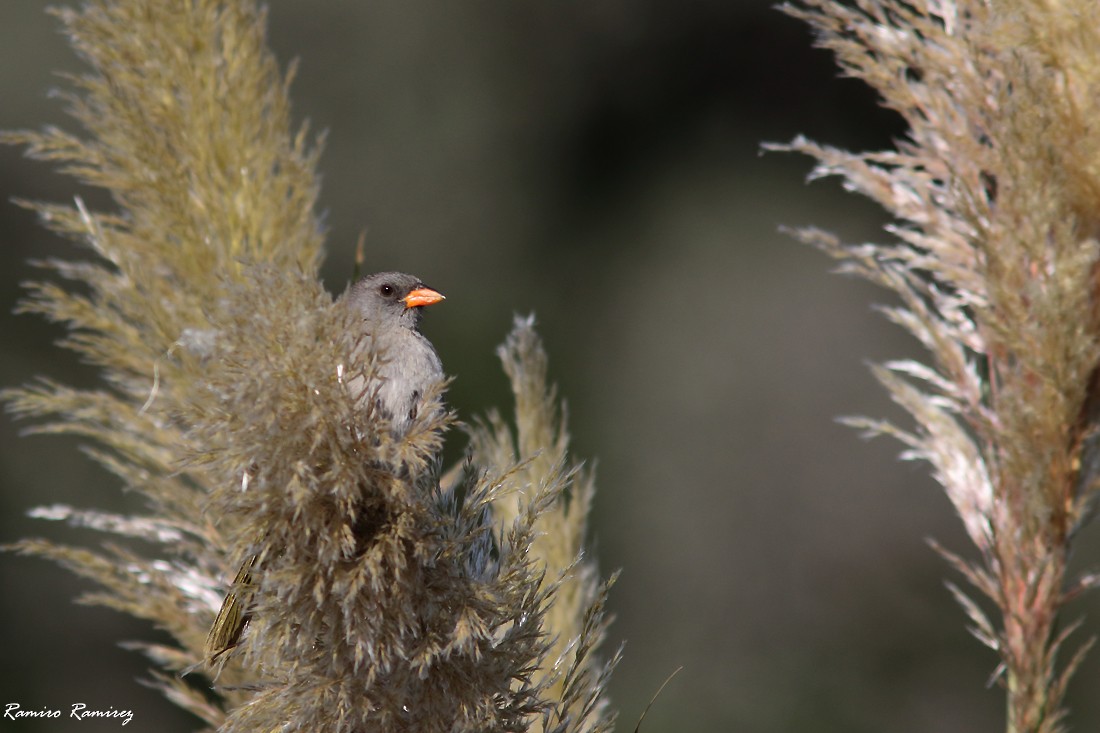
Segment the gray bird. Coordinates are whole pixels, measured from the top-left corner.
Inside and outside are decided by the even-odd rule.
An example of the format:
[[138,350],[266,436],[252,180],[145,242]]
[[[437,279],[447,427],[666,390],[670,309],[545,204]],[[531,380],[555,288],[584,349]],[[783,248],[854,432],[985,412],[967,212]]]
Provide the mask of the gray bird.
[[395,272],[382,272],[369,275],[352,285],[345,297],[350,306],[362,315],[365,336],[358,345],[355,358],[364,359],[373,351],[379,358],[375,373],[381,380],[377,387],[365,384],[361,375],[349,380],[348,387],[352,394],[368,400],[373,396],[377,404],[390,419],[393,433],[403,435],[419,411],[425,394],[444,378],[441,362],[432,344],[418,330],[423,307],[443,301],[444,296],[412,275]]
[[[390,419],[393,432],[398,436],[402,435],[419,412],[425,393],[443,380],[442,365],[434,347],[418,330],[422,308],[444,300],[444,296],[412,275],[394,272],[383,272],[367,276],[354,284],[345,295],[348,304],[362,315],[364,334],[353,357],[359,360],[367,358],[373,348],[379,359],[374,374],[381,379],[377,387],[366,385],[361,375],[352,378],[347,382],[350,393],[360,399],[374,398]],[[253,555],[240,569],[207,636],[203,661],[184,670],[183,675],[204,664],[211,664],[222,655],[235,647],[250,617],[238,598],[240,589],[252,583],[252,574],[257,558]]]

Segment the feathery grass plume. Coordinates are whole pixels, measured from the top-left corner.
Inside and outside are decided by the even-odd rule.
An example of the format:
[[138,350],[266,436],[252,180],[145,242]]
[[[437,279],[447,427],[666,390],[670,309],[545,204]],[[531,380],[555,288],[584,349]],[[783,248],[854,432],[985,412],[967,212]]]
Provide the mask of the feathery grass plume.
[[[536,520],[538,533],[529,551],[548,568],[566,571],[556,580],[555,602],[547,609],[546,630],[552,637],[552,667],[537,670],[536,677],[545,682],[558,702],[556,719],[577,719],[580,730],[596,731],[610,729],[614,720],[600,694],[621,653],[621,649],[603,663],[592,653],[604,640],[607,622],[602,609],[615,575],[602,585],[595,562],[583,553],[588,516],[595,491],[594,473],[579,463],[572,462],[568,453],[569,439],[562,408],[558,408],[556,389],[547,382],[547,355],[534,330],[534,317],[515,317],[512,333],[497,351],[514,393],[516,420],[515,434],[497,412],[490,412],[487,421],[471,429],[474,464],[487,466],[518,464],[504,482],[508,490],[494,503],[494,513],[505,523],[515,522],[532,498],[557,485],[557,500]],[[556,722],[546,730],[559,729]]]
[[820,44],[834,52],[843,71],[870,84],[909,124],[908,136],[891,152],[850,153],[798,139],[777,149],[801,151],[818,159],[812,177],[841,175],[847,188],[876,200],[894,216],[892,243],[848,245],[823,232],[806,228],[799,235],[841,261],[840,269],[882,285],[900,295],[901,305],[883,309],[888,317],[915,335],[931,354],[933,366],[903,360],[875,367],[874,374],[917,423],[910,431],[873,419],[852,421],[872,434],[893,434],[907,446],[904,458],[928,460],[963,522],[980,558],[973,562],[943,550],[950,562],[999,611],[999,623],[957,587],[950,586],[968,615],[975,636],[1000,654],[997,677],[1007,691],[1007,730],[1046,733],[1063,729],[1065,687],[1091,640],[1065,660],[1056,659],[1076,624],[1059,625],[1058,612],[1068,599],[1096,582],[1094,576],[1066,577],[1070,542],[1087,518],[1096,487],[1098,452],[1098,249],[1100,185],[1100,4],[1087,0],[1052,3],[1018,0],[992,4],[979,0],[857,0],[853,3],[806,0],[784,9],[815,27]]
[[[612,720],[601,693],[615,658],[601,667],[592,652],[604,636],[606,592],[589,561],[578,560],[593,483],[565,454],[567,438],[545,381],[545,359],[529,322],[518,324],[508,342],[506,364],[517,397],[521,452],[481,453],[464,486],[440,487],[440,450],[453,417],[442,405],[442,387],[399,437],[384,414],[348,386],[371,383],[384,352],[353,360],[363,337],[357,315],[324,292],[316,275],[322,237],[314,211],[316,149],[290,130],[285,80],[264,45],[264,15],[246,0],[94,0],[58,14],[75,48],[93,69],[66,98],[86,137],[51,129],[5,137],[113,196],[116,212],[34,203],[47,225],[90,246],[88,262],[50,261],[47,266],[83,289],[76,293],[50,282],[34,283],[23,309],[69,325],[67,345],[102,370],[104,388],[80,391],[46,380],[5,394],[18,415],[41,419],[32,432],[74,433],[93,441],[88,451],[146,503],[144,515],[128,516],[64,506],[42,507],[31,514],[142,541],[142,545],[108,544],[94,550],[31,539],[15,548],[55,560],[102,587],[82,598],[149,620],[171,634],[175,644],[132,643],[155,663],[153,685],[218,731],[602,731]],[[231,589],[247,622],[236,647],[204,660],[206,635],[236,567],[248,567]],[[177,672],[206,660],[216,696]],[[503,421],[481,443],[503,438]]]

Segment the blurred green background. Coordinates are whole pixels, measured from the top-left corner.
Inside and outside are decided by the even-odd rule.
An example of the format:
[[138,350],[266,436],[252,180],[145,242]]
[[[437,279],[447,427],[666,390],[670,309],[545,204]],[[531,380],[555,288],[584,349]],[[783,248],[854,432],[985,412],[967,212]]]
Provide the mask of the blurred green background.
[[[920,465],[902,464],[889,441],[864,442],[834,419],[846,414],[900,417],[866,370],[866,362],[920,354],[912,342],[871,310],[888,297],[863,283],[829,274],[828,258],[778,233],[779,225],[817,224],[853,241],[880,237],[883,214],[831,182],[803,185],[810,162],[797,156],[759,153],[760,143],[805,135],[854,150],[887,146],[905,127],[858,82],[838,79],[829,54],[813,49],[810,31],[761,0],[403,3],[271,0],[269,40],[281,63],[302,62],[292,92],[296,117],[329,134],[321,166],[328,238],[324,279],[334,293],[347,285],[357,233],[367,229],[367,268],[413,271],[449,296],[424,324],[455,381],[449,398],[465,420],[495,405],[511,409],[494,351],[516,313],[536,312],[555,378],[568,401],[576,453],[599,460],[593,543],[603,572],[624,569],[612,597],[612,644],[629,641],[610,690],[624,730],[630,730],[664,678],[683,665],[645,719],[644,731],[970,732],[1003,730],[1002,692],[984,686],[997,660],[966,633],[963,616],[942,585],[949,570],[923,541],[928,536],[969,554],[948,502]],[[2,555],[0,704],[69,709],[73,703],[135,710],[130,730],[189,731],[199,724],[135,681],[146,674],[143,658],[117,647],[120,640],[163,638],[148,626],[108,610],[75,606],[71,599],[90,586],[44,561]],[[52,344],[63,331],[30,316],[10,316],[33,258],[73,255],[73,246],[46,233],[11,197],[106,204],[103,197],[4,147],[0,151],[0,309],[4,347],[0,384],[17,385],[43,374],[82,386],[96,385],[95,374]],[[92,533],[30,521],[25,510],[41,504],[138,509],[68,438],[18,438],[19,426],[0,418],[0,542],[34,534],[97,543]],[[61,82],[54,73],[82,69],[39,2],[6,2],[0,10],[0,129],[70,123],[47,91]],[[1094,653],[1070,690],[1075,730],[1100,728],[1099,657]],[[0,730],[68,731],[78,723],[0,720]],[[1074,562],[1093,566],[1100,548],[1087,535]],[[1070,609],[1097,618],[1095,596]],[[78,729],[106,730],[118,721],[85,721]]]

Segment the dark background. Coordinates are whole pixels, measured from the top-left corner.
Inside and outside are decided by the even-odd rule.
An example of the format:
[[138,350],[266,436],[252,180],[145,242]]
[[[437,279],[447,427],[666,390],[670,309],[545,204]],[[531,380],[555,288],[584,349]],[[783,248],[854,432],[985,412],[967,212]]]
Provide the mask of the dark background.
[[[901,464],[890,441],[864,442],[834,419],[846,414],[900,417],[866,370],[867,362],[920,354],[913,343],[870,308],[889,297],[860,282],[832,275],[827,257],[778,233],[779,226],[814,223],[852,240],[881,238],[882,213],[831,182],[803,185],[808,159],[760,152],[761,141],[787,141],[798,133],[854,150],[888,146],[905,128],[860,82],[838,79],[829,53],[812,49],[809,30],[763,2],[742,0],[551,2],[380,3],[271,1],[270,41],[281,63],[302,61],[292,92],[296,117],[329,132],[321,167],[329,249],[322,276],[334,293],[346,286],[357,233],[367,228],[367,269],[410,270],[446,293],[449,301],[428,314],[425,327],[456,380],[449,398],[466,419],[494,405],[511,408],[494,352],[515,313],[535,312],[571,415],[575,451],[599,461],[593,542],[603,571],[624,569],[612,597],[612,644],[629,641],[610,693],[628,731],[660,684],[679,665],[685,668],[655,701],[644,731],[972,732],[1003,729],[1003,693],[984,686],[997,660],[965,632],[963,615],[942,585],[950,571],[923,541],[928,536],[970,554],[951,508],[922,465]],[[199,724],[133,680],[145,675],[142,657],[118,648],[118,640],[161,638],[149,626],[104,609],[73,606],[71,599],[88,585],[44,561],[2,555],[0,704],[68,709],[75,702],[135,710],[130,730],[193,731]],[[95,535],[28,520],[26,509],[51,502],[118,509],[138,508],[66,438],[18,438],[19,427],[0,419],[0,542],[34,534],[95,543]],[[53,72],[81,68],[39,3],[7,2],[0,13],[0,129],[69,123],[46,91],[60,83]],[[8,200],[13,196],[68,202],[78,191],[73,182],[5,147],[0,150],[0,315],[12,312],[32,258],[73,252]],[[84,387],[96,384],[94,374],[51,344],[62,332],[33,317],[4,315],[0,385],[16,385],[43,373]],[[1095,730],[1100,723],[1096,654],[1070,688],[1075,730]],[[37,723],[0,719],[0,730],[114,729],[119,721]],[[1086,537],[1076,564],[1095,565],[1097,546]],[[1096,617],[1095,597],[1070,609]]]

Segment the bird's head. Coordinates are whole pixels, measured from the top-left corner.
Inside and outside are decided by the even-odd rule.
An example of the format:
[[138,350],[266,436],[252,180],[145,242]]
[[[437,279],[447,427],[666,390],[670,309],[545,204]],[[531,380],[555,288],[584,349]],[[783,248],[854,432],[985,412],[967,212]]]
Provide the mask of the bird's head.
[[388,321],[414,330],[419,323],[422,308],[444,300],[444,296],[412,275],[395,272],[382,272],[367,276],[354,284],[348,294],[349,302],[368,320]]

